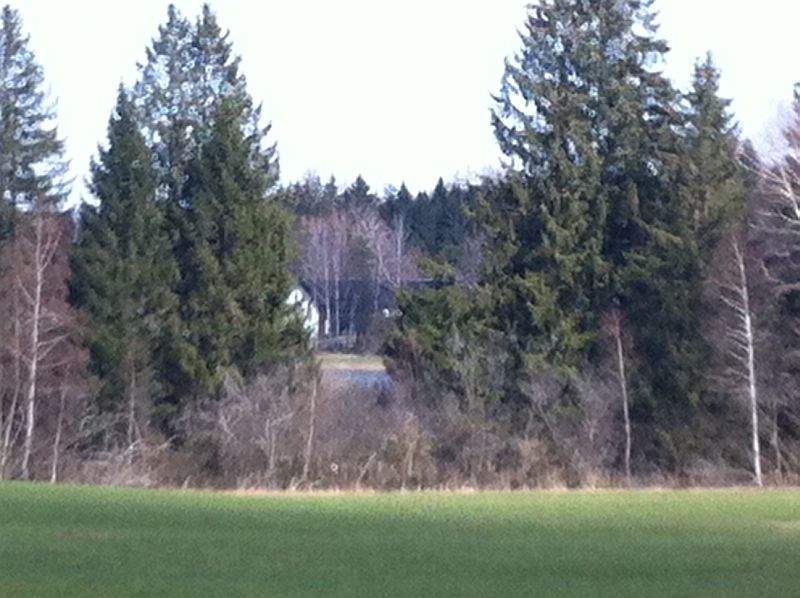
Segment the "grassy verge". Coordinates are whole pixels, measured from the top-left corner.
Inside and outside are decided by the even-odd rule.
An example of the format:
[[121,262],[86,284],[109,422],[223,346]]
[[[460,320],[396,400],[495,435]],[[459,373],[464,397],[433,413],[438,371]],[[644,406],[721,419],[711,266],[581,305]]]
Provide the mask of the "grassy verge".
[[385,368],[381,356],[331,353],[320,353],[318,356],[323,370],[354,371],[382,372]]
[[219,494],[17,484],[0,484],[0,597],[253,596],[388,597],[461,596],[800,596],[800,493],[792,491],[737,491],[550,493],[420,494],[291,496],[234,496]]

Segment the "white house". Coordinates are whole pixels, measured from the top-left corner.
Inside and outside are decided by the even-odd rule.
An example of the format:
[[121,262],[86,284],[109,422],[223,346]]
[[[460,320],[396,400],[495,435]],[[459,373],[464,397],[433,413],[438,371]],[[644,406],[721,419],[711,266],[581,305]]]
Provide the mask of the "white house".
[[302,315],[305,329],[309,332],[312,341],[316,341],[319,336],[320,314],[310,295],[303,287],[298,285],[293,288],[287,299],[287,304],[294,306],[299,310]]

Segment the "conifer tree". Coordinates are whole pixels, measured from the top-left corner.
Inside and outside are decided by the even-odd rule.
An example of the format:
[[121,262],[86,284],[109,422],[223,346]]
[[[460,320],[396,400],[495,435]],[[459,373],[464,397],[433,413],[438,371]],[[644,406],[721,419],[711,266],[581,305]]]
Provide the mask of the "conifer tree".
[[431,255],[435,234],[435,219],[436,215],[432,208],[431,195],[426,192],[419,192],[414,200],[409,213],[410,221],[410,231],[412,243],[426,253]]
[[509,216],[514,220],[516,246],[501,280],[494,281],[505,288],[510,305],[500,305],[505,327],[523,342],[521,349],[550,363],[575,366],[585,358],[595,324],[597,296],[603,287],[606,274],[602,255],[607,205],[601,182],[603,173],[595,123],[602,56],[599,52],[598,23],[604,16],[605,3],[577,3],[558,0],[531,6],[520,54],[508,62],[493,120],[501,150],[513,161],[515,209]]
[[149,146],[157,158],[157,171],[160,195],[176,202],[181,192],[187,163],[190,158],[194,143],[189,130],[196,122],[192,111],[193,99],[190,94],[193,59],[191,50],[192,30],[190,21],[181,15],[175,6],[170,4],[168,8],[168,21],[160,27],[158,36],[147,50],[147,61],[139,65],[140,79],[133,89],[132,98],[138,110],[143,133]]
[[721,231],[727,224],[740,218],[746,202],[745,173],[737,158],[739,143],[737,132],[730,113],[730,101],[719,96],[720,73],[714,64],[711,54],[707,54],[706,59],[695,64],[691,90],[685,95],[688,106],[687,124],[682,154],[684,158],[681,180],[681,202],[688,233],[697,240],[703,261],[707,262],[719,239]]
[[742,215],[746,197],[743,173],[736,156],[738,141],[728,110],[730,102],[719,96],[719,74],[710,56],[696,64],[691,89],[685,96],[685,108],[677,141],[668,143],[675,148],[674,167],[665,162],[664,169],[674,183],[665,185],[656,180],[664,199],[647,220],[642,216],[640,226],[646,241],[629,253],[621,275],[624,280],[624,294],[630,318],[637,328],[637,344],[642,366],[638,372],[647,382],[639,391],[639,414],[654,422],[666,462],[677,467],[691,450],[700,449],[703,442],[695,433],[695,419],[704,396],[711,348],[702,334],[697,333],[708,313],[703,296],[703,287],[720,237],[726,227]]
[[405,223],[405,227],[409,225],[409,215],[413,206],[413,199],[405,183],[402,183],[400,189],[395,193],[389,194],[381,207],[381,212],[385,221],[391,226],[393,222],[401,220]]
[[702,269],[699,232],[687,219],[688,199],[680,184],[691,158],[679,93],[657,69],[669,47],[658,38],[652,0],[599,0],[580,2],[549,0],[531,6],[521,53],[508,64],[494,120],[501,149],[511,160],[514,193],[502,212],[482,218],[503,240],[492,259],[493,283],[498,289],[498,324],[519,338],[520,348],[553,364],[579,366],[591,356],[598,315],[617,303],[629,319],[643,366],[637,373],[634,417],[648,421],[650,426],[638,426],[672,466],[687,445],[680,433],[689,429],[702,385],[705,352],[699,330],[698,300]]
[[211,137],[203,146],[199,156],[190,164],[184,196],[187,207],[187,224],[177,246],[177,255],[181,271],[180,297],[183,334],[192,347],[183,363],[193,382],[193,392],[214,392],[227,371],[250,375],[304,348],[302,328],[293,310],[285,304],[292,280],[288,265],[290,257],[290,221],[277,202],[267,196],[274,182],[252,163],[249,143],[239,125],[246,107],[234,98],[228,98],[221,103],[215,116]]
[[250,159],[255,167],[263,170],[270,178],[277,178],[277,163],[274,146],[264,148],[261,143],[270,129],[260,124],[261,108],[253,103],[246,90],[246,80],[239,70],[240,59],[234,55],[228,32],[223,32],[208,4],[194,23],[181,14],[174,5],[169,5],[167,22],[159,28],[159,34],[147,51],[147,61],[139,66],[140,78],[134,89],[133,97],[138,109],[140,122],[147,141],[157,156],[160,195],[174,204],[180,204],[188,164],[195,158],[200,147],[210,137],[214,114],[223,98],[235,97],[242,106],[239,125],[250,145]]
[[124,89],[120,88],[116,108],[109,122],[107,148],[100,150],[98,160],[92,163],[91,191],[99,202],[98,206],[84,205],[81,217],[80,238],[72,257],[71,295],[73,303],[85,310],[89,319],[91,358],[91,370],[99,381],[98,406],[100,411],[118,416],[118,430],[130,444],[170,390],[162,373],[169,368],[169,352],[172,345],[177,303],[172,290],[177,282],[177,271],[164,225],[164,211],[156,202],[157,179],[151,164],[150,153],[138,129],[133,106]]
[[55,111],[45,96],[43,71],[29,47],[29,38],[23,34],[21,17],[17,11],[7,5],[2,8],[0,27],[0,240],[9,233],[14,211],[20,208],[28,208],[36,201],[46,198],[54,203],[66,196],[67,186],[65,179],[67,166],[62,157],[64,149],[62,140],[58,136],[54,121]]
[[372,193],[371,189],[362,176],[359,174],[353,184],[344,191],[342,195],[342,202],[344,207],[351,210],[360,211],[372,209],[377,207],[379,202],[378,197]]

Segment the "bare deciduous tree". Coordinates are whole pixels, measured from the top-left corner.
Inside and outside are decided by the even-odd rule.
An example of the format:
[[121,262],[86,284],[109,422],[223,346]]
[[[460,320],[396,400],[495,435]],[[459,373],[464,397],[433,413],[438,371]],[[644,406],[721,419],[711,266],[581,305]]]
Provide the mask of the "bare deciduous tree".
[[373,208],[362,212],[356,220],[357,234],[364,242],[370,254],[372,285],[373,283],[373,310],[378,311],[381,282],[391,280],[392,269],[388,265],[394,250],[391,231],[377,212]]
[[[342,329],[342,283],[348,263],[351,250],[351,217],[345,210],[336,210],[328,216],[331,269],[333,281],[334,309],[333,319],[335,336],[340,336]],[[331,318],[330,313],[327,317]]]
[[[64,414],[60,398],[49,406],[45,400],[58,395],[65,378],[79,373],[84,358],[78,346],[76,316],[67,302],[66,281],[68,273],[67,253],[69,220],[50,210],[44,203],[36,203],[30,212],[21,215],[7,249],[7,282],[4,311],[12,318],[10,339],[4,344],[5,356],[3,363],[11,366],[10,400],[7,392],[3,401],[2,432],[2,454],[0,458],[0,475],[7,475],[7,469],[17,438],[21,436],[20,474],[25,480],[32,477],[32,457],[36,447],[36,434],[40,417],[52,417],[63,425]],[[57,445],[54,449],[54,458],[59,450]]]
[[739,394],[746,396],[750,415],[751,443],[754,479],[758,486],[763,486],[763,477],[762,473],[759,418],[761,406],[759,401],[758,382],[756,370],[756,335],[745,243],[735,234],[731,234],[723,241],[717,263],[718,273],[715,281],[719,294],[719,298],[728,315],[725,321],[722,339],[730,366],[727,373],[738,382],[733,389]]
[[307,381],[309,388],[307,392],[309,398],[307,407],[308,411],[308,424],[307,428],[305,448],[303,456],[303,467],[300,480],[300,484],[308,482],[313,458],[314,445],[316,436],[317,418],[317,412],[319,396],[319,386],[321,373],[318,364],[314,363],[308,363],[307,372],[304,377]]
[[342,284],[348,273],[352,248],[353,223],[350,213],[343,209],[337,209],[332,211],[304,218],[300,228],[299,243],[301,250],[300,268],[303,278],[309,283],[315,304],[324,308],[324,318],[321,337],[338,336],[343,329],[342,297]]
[[[738,249],[743,256],[744,269],[751,287],[756,278],[758,309],[751,308],[751,322],[761,322],[762,335],[770,338],[771,348],[757,364],[767,371],[764,375],[770,381],[760,407],[770,406],[770,439],[774,454],[776,473],[781,477],[784,463],[791,456],[781,449],[781,420],[789,423],[790,428],[800,429],[800,414],[798,410],[796,365],[800,359],[790,348],[800,340],[800,319],[787,308],[792,302],[792,297],[800,295],[800,262],[797,258],[800,241],[800,95],[796,95],[792,113],[784,129],[785,146],[780,149],[779,158],[771,163],[761,164],[743,151],[741,163],[751,175],[752,185],[751,209],[748,218],[747,244],[740,239]],[[736,248],[730,248],[731,260],[736,263]],[[775,344],[785,345],[786,349],[777,351]],[[752,305],[753,298],[752,287],[749,299]]]
[[613,353],[615,357],[618,381],[622,406],[624,432],[625,436],[624,461],[624,466],[627,486],[631,486],[631,466],[632,432],[630,413],[630,405],[628,387],[628,374],[626,365],[627,359],[626,354],[629,349],[629,335],[626,334],[623,315],[620,309],[616,308],[611,310],[604,315],[601,323],[602,329],[613,345]]
[[314,304],[325,306],[325,316],[324,329],[319,332],[323,336],[329,336],[331,331],[332,293],[331,267],[332,263],[331,256],[330,230],[325,215],[318,215],[305,218],[301,224],[301,233],[299,243],[302,252],[300,265],[302,276],[310,285]]
[[[617,449],[614,430],[614,405],[617,393],[606,378],[593,371],[567,376],[545,371],[539,371],[532,374],[525,386],[525,391],[531,406],[533,419],[530,425],[533,434],[546,438],[559,456],[562,463],[573,470],[582,485],[593,485],[611,464]],[[534,421],[540,422],[541,426],[535,426]]]

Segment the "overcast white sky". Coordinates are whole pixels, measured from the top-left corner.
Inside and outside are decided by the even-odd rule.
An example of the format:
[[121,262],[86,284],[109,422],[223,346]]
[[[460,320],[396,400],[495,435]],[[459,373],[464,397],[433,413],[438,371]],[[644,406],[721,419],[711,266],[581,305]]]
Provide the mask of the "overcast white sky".
[[[283,182],[295,180],[311,169],[324,178],[334,173],[340,184],[349,184],[360,172],[375,190],[405,181],[414,192],[432,187],[440,175],[447,180],[499,166],[499,155],[489,123],[490,95],[498,89],[504,58],[519,47],[516,31],[525,19],[524,1],[514,0],[229,0],[212,2],[223,27],[230,29],[236,52],[241,54],[251,94],[264,103],[264,114],[273,124],[272,138],[279,146]],[[66,139],[74,177],[82,181],[97,144],[102,141],[119,82],[131,83],[147,46],[166,16],[166,0],[18,0],[11,5],[19,9],[54,98],[58,98],[59,130]],[[800,37],[796,33],[800,4],[794,0],[760,0],[757,5],[731,0],[658,0],[662,34],[673,47],[666,69],[678,83],[685,84],[695,58],[711,49],[723,71],[722,93],[734,99],[734,110],[746,134],[759,142],[772,136],[779,108],[790,101],[793,83],[800,79],[800,68],[794,60],[800,53]],[[200,12],[201,0],[179,0],[174,3],[192,18]],[[76,198],[86,191],[77,183]]]

